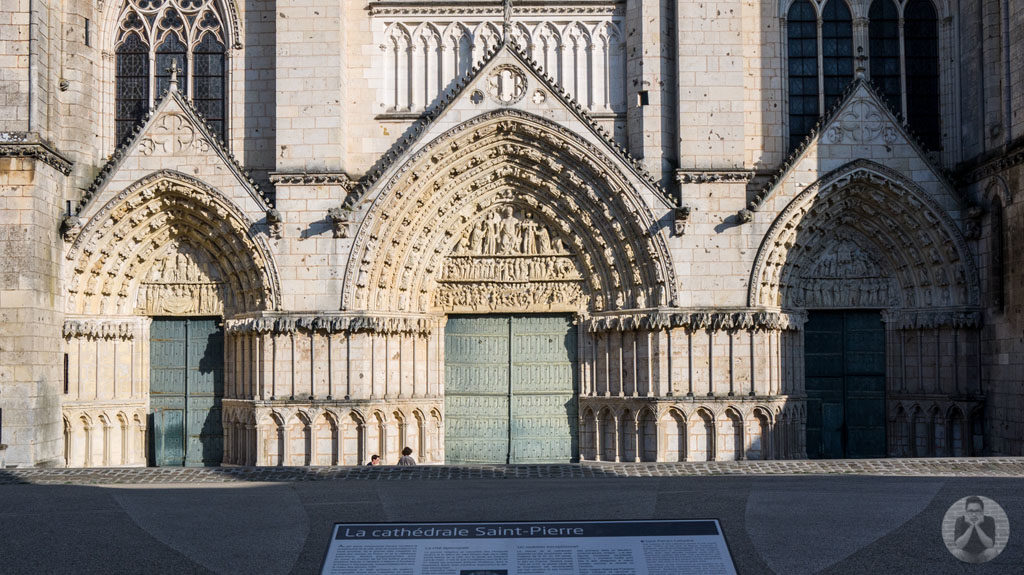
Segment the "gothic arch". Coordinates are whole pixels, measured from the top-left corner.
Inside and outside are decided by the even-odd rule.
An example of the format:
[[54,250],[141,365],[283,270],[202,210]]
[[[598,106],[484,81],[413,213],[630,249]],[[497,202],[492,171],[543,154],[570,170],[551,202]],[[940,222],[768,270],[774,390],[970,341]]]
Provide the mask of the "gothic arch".
[[[144,2],[121,0],[116,2],[110,2],[104,12],[103,45],[107,50],[112,49],[118,38],[119,25],[133,12],[139,11],[147,15],[152,13],[154,21],[167,10],[174,10],[202,16],[205,11],[214,11],[223,21],[223,28],[226,34],[225,45],[237,49],[242,48],[243,29],[236,0],[192,0],[185,2],[178,0],[172,3]],[[150,18],[143,16],[140,20],[140,24],[149,26]]]
[[[894,171],[862,159],[826,176],[800,193],[775,219],[762,241],[751,275],[748,300],[750,306],[780,307],[786,309],[810,307],[933,308],[976,308],[979,303],[979,278],[966,241],[952,219],[928,194]],[[830,293],[851,300],[808,301],[811,297],[826,298],[816,291],[833,284]]]
[[[165,297],[171,301],[192,302],[187,310],[183,307],[177,314],[200,313],[231,315],[244,312],[276,309],[279,305],[279,282],[271,252],[264,239],[254,233],[255,224],[227,197],[194,178],[173,171],[165,170],[150,175],[129,186],[97,211],[73,243],[67,255],[70,267],[66,312],[83,314],[136,314],[175,313],[176,308],[154,310],[154,300]],[[179,283],[160,283],[181,275]]]
[[[446,132],[415,153],[363,206],[352,206],[367,211],[355,239],[347,267],[341,305],[342,310],[388,310],[423,313],[450,311],[455,305],[439,296],[439,285],[446,280],[452,256],[484,256],[497,253],[479,247],[472,233],[496,218],[511,218],[548,231],[554,249],[515,247],[502,255],[534,255],[552,258],[563,274],[543,278],[562,281],[573,294],[558,300],[558,311],[595,311],[644,308],[667,305],[675,299],[675,283],[665,240],[651,211],[623,173],[613,167],[613,161],[578,136],[542,118],[518,111],[502,110],[479,116]],[[512,301],[507,307],[541,307],[545,303]],[[536,278],[535,272],[519,270],[519,278]],[[506,280],[485,276],[491,286]]]

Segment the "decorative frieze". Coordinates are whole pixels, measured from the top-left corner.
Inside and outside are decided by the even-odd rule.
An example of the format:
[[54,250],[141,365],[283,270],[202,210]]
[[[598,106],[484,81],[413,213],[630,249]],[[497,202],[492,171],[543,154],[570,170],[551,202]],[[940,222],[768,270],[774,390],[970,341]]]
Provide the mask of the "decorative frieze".
[[437,329],[439,319],[432,317],[409,317],[325,314],[300,314],[277,316],[264,316],[226,320],[225,325],[226,333],[253,334],[286,334],[300,332],[342,333],[355,333],[404,334],[427,335]]
[[585,321],[585,328],[590,332],[632,331],[639,330],[657,330],[673,328],[682,328],[692,332],[703,330],[724,331],[752,330],[765,331],[800,330],[806,321],[806,314],[797,312],[783,312],[758,310],[740,311],[688,310],[669,310],[661,309],[643,313],[623,313],[594,316]]
[[126,320],[120,319],[69,319],[64,321],[62,333],[65,339],[79,338],[90,339],[104,339],[133,340],[136,336],[139,321],[135,319]]
[[357,185],[358,181],[351,178],[349,175],[342,172],[297,172],[293,173],[285,172],[271,172],[269,175],[270,182],[277,186],[310,185],[336,185],[340,186],[346,190],[351,190]]
[[935,329],[944,328],[970,329],[982,327],[982,315],[980,310],[965,308],[957,309],[908,309],[887,311],[883,312],[883,320],[888,326],[898,330]]

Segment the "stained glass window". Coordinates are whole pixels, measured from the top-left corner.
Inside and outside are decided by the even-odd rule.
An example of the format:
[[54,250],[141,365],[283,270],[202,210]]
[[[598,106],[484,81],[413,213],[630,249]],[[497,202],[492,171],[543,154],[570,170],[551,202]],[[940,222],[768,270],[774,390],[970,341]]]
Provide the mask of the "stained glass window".
[[788,62],[790,147],[794,149],[813,128],[820,114],[819,103],[817,28],[817,16],[814,8],[808,0],[799,0],[790,7],[787,20],[788,46]]
[[[939,80],[938,33],[936,12],[931,0],[908,0],[901,15],[896,0],[873,0],[868,11],[869,69],[871,79],[894,111],[903,116],[925,147],[931,150],[941,149],[941,125]],[[854,54],[851,11],[844,0],[799,0],[791,6],[787,16],[789,91],[789,145],[795,149],[821,116],[836,103],[854,77]],[[820,62],[816,60],[819,42],[821,51]],[[822,8],[819,20],[814,6]],[[817,99],[820,82],[822,97]]]
[[869,31],[870,75],[871,79],[887,99],[889,104],[894,111],[902,114],[902,100],[899,33],[899,16],[893,0],[875,0],[871,5],[869,12]]
[[823,112],[835,104],[846,88],[853,80],[853,45],[852,22],[850,11],[843,0],[830,0],[825,5],[822,16],[822,53],[823,79],[825,99]]
[[116,48],[116,110],[115,114],[116,128],[116,138],[119,143],[129,134],[132,128],[147,111],[149,100],[149,48],[136,33],[126,35],[124,41]]
[[216,134],[224,138],[226,119],[226,36],[217,0],[127,0],[119,20],[119,34],[116,46],[115,102],[116,136],[119,143],[169,87],[171,63],[176,61],[178,72],[178,90],[191,99]]
[[223,134],[224,120],[224,95],[225,91],[224,80],[224,45],[211,33],[207,33],[193,51],[193,100],[198,110],[207,120],[212,129],[219,134]]
[[179,82],[179,90],[185,91],[185,80],[188,76],[187,69],[186,45],[173,33],[167,33],[157,50],[155,62],[156,68],[154,75],[156,82],[156,94],[159,98],[169,87],[172,62],[176,62],[177,66]]
[[937,150],[941,148],[940,108],[939,103],[938,39],[937,22],[935,10],[930,0],[911,0],[906,6],[904,16],[904,27],[906,61],[907,119],[910,126],[917,134],[922,142],[928,149]]

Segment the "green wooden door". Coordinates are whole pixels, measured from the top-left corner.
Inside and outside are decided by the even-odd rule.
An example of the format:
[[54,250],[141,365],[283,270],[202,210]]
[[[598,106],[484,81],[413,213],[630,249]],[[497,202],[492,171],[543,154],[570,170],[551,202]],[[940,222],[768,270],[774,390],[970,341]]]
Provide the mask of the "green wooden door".
[[509,416],[509,322],[507,317],[451,317],[447,323],[445,341],[445,444],[446,458],[449,463],[506,463],[509,450],[508,420]]
[[576,327],[567,316],[523,316],[511,318],[511,381],[510,462],[523,463],[569,462],[578,458],[578,407],[575,364],[576,356]]
[[446,373],[445,396],[446,421],[445,432],[446,459],[450,463],[514,463],[575,461],[578,457],[576,358],[576,329],[567,316],[532,315],[528,316],[457,316],[449,318],[446,330],[445,351]]
[[810,458],[885,457],[885,341],[884,330],[879,312],[843,311],[816,311],[810,313],[805,329],[805,367],[807,398],[807,453]]
[[223,437],[221,413],[221,403],[223,396],[223,334],[217,319],[205,318],[190,319],[154,318],[151,327],[151,364],[150,383],[151,439],[150,462],[158,466],[214,466],[220,464],[223,454]]

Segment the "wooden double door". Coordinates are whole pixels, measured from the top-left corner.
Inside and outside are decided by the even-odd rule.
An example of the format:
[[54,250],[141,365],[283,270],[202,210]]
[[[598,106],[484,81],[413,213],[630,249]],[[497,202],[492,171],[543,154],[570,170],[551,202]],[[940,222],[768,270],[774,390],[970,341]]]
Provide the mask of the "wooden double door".
[[150,429],[148,463],[152,466],[219,466],[223,456],[222,402],[224,391],[224,338],[219,318],[154,318],[151,325],[150,362]]
[[805,327],[805,380],[807,396],[806,445],[808,458],[873,458],[886,456],[885,402],[885,333],[880,313],[876,311],[811,311]]
[[445,450],[447,463],[541,463],[578,461],[578,424],[577,329],[568,315],[489,315],[484,316],[452,316],[447,323],[445,341]]

